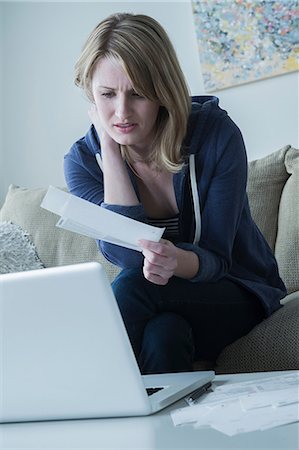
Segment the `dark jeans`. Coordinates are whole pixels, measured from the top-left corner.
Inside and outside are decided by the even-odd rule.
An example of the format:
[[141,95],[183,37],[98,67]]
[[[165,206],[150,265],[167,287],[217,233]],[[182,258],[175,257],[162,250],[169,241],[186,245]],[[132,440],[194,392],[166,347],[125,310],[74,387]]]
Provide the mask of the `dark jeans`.
[[135,355],[142,373],[154,373],[192,371],[193,362],[197,359],[215,360],[223,348],[237,339],[246,334],[257,324],[262,321],[264,314],[263,308],[257,297],[241,286],[229,280],[224,279],[214,283],[196,283],[176,277],[172,277],[166,286],[159,286],[147,281],[144,277],[141,269],[124,269],[114,281],[112,285]]

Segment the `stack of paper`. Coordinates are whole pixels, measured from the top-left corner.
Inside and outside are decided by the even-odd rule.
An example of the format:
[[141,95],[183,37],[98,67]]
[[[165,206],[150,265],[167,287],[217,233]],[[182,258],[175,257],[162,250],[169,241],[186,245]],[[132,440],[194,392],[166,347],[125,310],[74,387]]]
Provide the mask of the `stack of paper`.
[[188,423],[193,423],[196,428],[204,426],[209,426],[219,431],[231,436],[241,433],[257,430],[265,430],[276,426],[299,421],[299,393],[298,389],[299,383],[299,373],[297,372],[245,382],[221,385],[213,388],[213,392],[206,394],[198,400],[197,404],[176,410],[171,413],[173,422],[176,426]]
[[144,239],[158,242],[162,236],[164,229],[152,226],[132,219],[103,208],[99,206],[61,190],[50,186],[40,206],[60,216],[61,217],[56,226],[96,239],[103,240],[121,246],[136,250],[141,251],[138,241]]

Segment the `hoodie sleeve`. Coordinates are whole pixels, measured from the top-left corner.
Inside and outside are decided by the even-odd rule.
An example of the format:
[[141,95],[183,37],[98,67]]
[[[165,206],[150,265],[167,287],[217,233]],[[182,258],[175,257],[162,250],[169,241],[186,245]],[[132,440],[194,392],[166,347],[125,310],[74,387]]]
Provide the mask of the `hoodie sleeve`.
[[[85,199],[102,207],[142,222],[146,222],[145,212],[141,204],[129,207],[117,205],[112,205],[104,203],[104,195],[103,174],[96,160],[95,154],[100,151],[99,143],[96,139],[94,130],[91,128],[85,137],[76,142],[71,148],[64,158],[64,173],[66,182],[69,192],[77,196]],[[97,241],[98,246],[104,257],[112,263],[122,268],[142,267],[143,259],[142,253],[102,241]]]
[[199,271],[191,281],[211,282],[219,280],[229,272],[232,262],[232,252],[237,232],[246,200],[247,166],[246,152],[242,136],[238,128],[227,116],[213,131],[213,140],[204,145],[204,160],[197,159],[197,176],[198,190],[202,195],[200,199],[201,207],[201,220],[202,224],[201,237],[198,245],[184,242],[178,243],[177,246],[183,249],[193,251],[198,255],[200,264]]

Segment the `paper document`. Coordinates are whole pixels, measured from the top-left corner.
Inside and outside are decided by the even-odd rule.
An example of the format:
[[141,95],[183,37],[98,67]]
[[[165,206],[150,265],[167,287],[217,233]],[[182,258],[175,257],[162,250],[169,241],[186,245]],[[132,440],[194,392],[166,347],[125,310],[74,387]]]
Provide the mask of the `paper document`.
[[299,421],[299,372],[295,372],[238,383],[229,383],[218,386],[214,383],[213,391],[202,396],[194,406],[177,409],[171,413],[172,420],[175,426],[191,423],[197,428],[204,426],[209,426],[219,431],[231,436],[241,433],[257,430],[263,430],[290,423]]
[[103,208],[97,205],[78,197],[57,188],[50,186],[41,204],[41,207],[61,216],[56,225],[61,228],[93,238],[104,241],[135,250],[142,251],[138,244],[138,240],[143,239],[158,242],[161,238],[165,228],[158,228],[132,219],[122,215]]

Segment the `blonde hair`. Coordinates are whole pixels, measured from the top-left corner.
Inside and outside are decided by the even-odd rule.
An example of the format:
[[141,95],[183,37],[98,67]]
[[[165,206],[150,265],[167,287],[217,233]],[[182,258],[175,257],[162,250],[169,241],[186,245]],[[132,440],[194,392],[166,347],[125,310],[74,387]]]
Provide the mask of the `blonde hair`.
[[[158,101],[161,106],[158,114],[156,128],[156,136],[152,145],[150,160],[154,162],[157,168],[163,168],[174,173],[180,171],[184,162],[182,148],[182,144],[186,133],[191,104],[188,88],[174,49],[166,32],[156,20],[146,15],[137,15],[125,13],[118,13],[110,16],[97,25],[88,38],[83,48],[75,67],[75,84],[83,89],[89,99],[93,101],[91,84],[93,72],[96,63],[103,58],[110,58],[115,59],[121,64],[137,93],[153,101]],[[122,155],[131,164],[128,149],[122,145]]]

